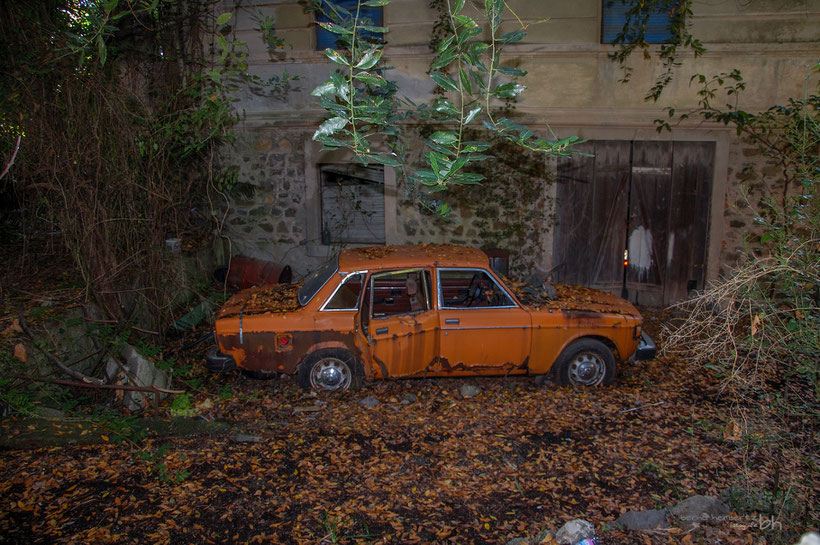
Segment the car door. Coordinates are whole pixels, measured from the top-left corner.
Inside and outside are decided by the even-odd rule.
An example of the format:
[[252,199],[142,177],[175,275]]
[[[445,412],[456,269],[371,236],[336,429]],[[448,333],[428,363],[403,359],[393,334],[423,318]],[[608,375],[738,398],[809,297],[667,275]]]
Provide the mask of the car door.
[[487,270],[475,268],[437,268],[437,288],[439,312],[439,369],[442,374],[513,374],[526,373],[531,343],[531,315],[518,305],[503,285]]
[[435,361],[437,353],[437,335],[438,319],[432,303],[432,275],[430,270],[421,268],[374,272],[369,278],[360,315],[362,329],[372,361],[371,375],[375,377],[397,377],[417,374],[422,375]]

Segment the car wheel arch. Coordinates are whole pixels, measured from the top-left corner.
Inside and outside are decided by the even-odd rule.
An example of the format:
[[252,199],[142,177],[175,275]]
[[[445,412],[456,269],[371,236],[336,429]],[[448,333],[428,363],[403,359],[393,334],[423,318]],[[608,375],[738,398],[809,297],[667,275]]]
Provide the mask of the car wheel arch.
[[[296,368],[297,381],[300,386],[305,389],[336,390],[360,390],[364,377],[364,367],[361,359],[355,352],[342,343],[331,343],[328,345],[309,352],[301,359]],[[316,383],[317,379],[316,364],[340,369],[345,373],[349,373],[349,377],[345,378],[346,384],[342,386],[330,388],[321,388]],[[329,365],[322,362],[334,362]]]
[[[611,384],[614,380],[617,369],[617,364],[620,360],[616,345],[610,340],[605,337],[594,335],[583,335],[574,338],[564,346],[549,372],[558,384],[564,386],[568,385],[585,387]],[[599,369],[600,379],[591,379],[595,384],[576,383],[569,377],[572,373],[571,368],[576,365],[576,358],[584,360],[594,368]]]

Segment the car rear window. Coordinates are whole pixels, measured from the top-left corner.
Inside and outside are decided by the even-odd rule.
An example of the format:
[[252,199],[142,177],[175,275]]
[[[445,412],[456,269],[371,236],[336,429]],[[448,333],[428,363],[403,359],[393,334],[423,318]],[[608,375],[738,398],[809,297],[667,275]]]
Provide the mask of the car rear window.
[[298,299],[301,306],[305,306],[338,270],[338,255],[334,260],[328,263],[306,278],[298,294]]

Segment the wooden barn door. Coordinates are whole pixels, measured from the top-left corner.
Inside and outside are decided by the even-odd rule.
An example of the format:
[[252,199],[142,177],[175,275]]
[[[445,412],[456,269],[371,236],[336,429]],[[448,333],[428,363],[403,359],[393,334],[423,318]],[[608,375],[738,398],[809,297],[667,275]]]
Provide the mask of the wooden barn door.
[[[658,306],[682,300],[689,290],[702,287],[714,148],[712,143],[666,142],[594,141],[585,143],[580,150],[589,153],[594,157],[576,156],[559,161],[553,263],[553,276],[559,282],[589,286],[620,294],[625,290],[630,301],[642,304]],[[630,264],[624,267],[625,256]]]

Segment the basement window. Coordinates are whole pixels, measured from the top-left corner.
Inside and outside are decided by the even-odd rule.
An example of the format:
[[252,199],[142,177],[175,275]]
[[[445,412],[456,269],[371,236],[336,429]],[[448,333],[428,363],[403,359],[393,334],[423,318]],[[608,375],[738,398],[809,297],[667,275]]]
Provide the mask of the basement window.
[[380,245],[385,243],[385,216],[384,167],[380,165],[366,167],[358,164],[325,164],[319,166],[321,185],[321,237],[323,245],[340,244],[367,244]]

